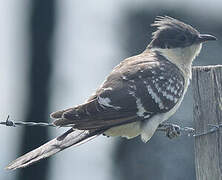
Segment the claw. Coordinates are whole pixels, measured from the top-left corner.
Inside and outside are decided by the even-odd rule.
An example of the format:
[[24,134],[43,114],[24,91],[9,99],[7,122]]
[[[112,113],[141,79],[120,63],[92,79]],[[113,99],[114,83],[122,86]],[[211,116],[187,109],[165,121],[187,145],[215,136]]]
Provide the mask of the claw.
[[177,137],[181,135],[180,128],[178,125],[173,124],[169,125],[166,129],[166,136],[171,139]]

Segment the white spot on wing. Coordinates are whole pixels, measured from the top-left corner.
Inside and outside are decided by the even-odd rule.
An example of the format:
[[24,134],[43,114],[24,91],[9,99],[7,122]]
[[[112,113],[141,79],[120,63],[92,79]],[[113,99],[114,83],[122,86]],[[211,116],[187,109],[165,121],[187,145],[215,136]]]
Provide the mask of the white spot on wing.
[[155,70],[151,70],[152,75],[153,74],[157,74]]
[[144,85],[145,84],[149,83],[147,81],[143,81]]
[[171,85],[173,82],[173,81],[174,80],[170,79],[168,80]]
[[165,69],[165,68],[161,66],[160,69],[162,71],[166,70]]
[[135,90],[136,90],[136,85],[129,85],[129,87]]
[[150,114],[146,114],[148,115],[144,116],[145,119],[150,117]]
[[136,98],[136,103],[138,111],[137,110],[137,115],[141,117],[144,117],[144,113],[146,112],[145,108],[144,108],[140,98]]
[[156,93],[154,92],[150,85],[148,85],[147,88],[148,92],[154,100],[158,105],[160,109],[164,109],[164,107],[163,103]]
[[160,88],[158,83],[155,83],[154,85],[158,92],[161,92],[162,91],[161,88]]
[[116,109],[117,110],[122,108],[118,106],[114,106],[110,104],[111,102],[111,100],[107,97],[103,98],[99,96],[98,97],[98,103],[103,107],[110,107]]
[[144,116],[144,113],[148,113],[143,106],[143,105],[140,98],[137,98],[134,91],[129,90],[128,93],[129,91],[129,95],[130,93],[134,98],[135,96],[137,108],[138,109],[137,114],[140,118],[141,117],[145,118],[145,119],[150,117],[150,115],[148,114]]
[[178,98],[174,97],[174,102],[175,104],[178,100]]
[[123,81],[124,80],[127,80],[127,77],[126,76],[122,76]]
[[129,94],[133,96],[135,96],[135,92],[130,90],[128,90]]
[[103,87],[104,91],[108,91],[109,89],[111,92],[112,88],[113,87],[106,87],[108,88],[104,88]]

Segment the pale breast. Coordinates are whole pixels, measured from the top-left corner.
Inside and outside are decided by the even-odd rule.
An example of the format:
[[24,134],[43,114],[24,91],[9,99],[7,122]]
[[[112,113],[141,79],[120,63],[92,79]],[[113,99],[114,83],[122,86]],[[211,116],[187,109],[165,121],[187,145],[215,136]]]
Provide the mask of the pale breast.
[[122,125],[108,129],[104,134],[107,136],[117,136],[126,137],[128,139],[133,138],[139,135],[140,135],[141,131],[141,121],[137,121],[137,122],[130,123],[123,125]]

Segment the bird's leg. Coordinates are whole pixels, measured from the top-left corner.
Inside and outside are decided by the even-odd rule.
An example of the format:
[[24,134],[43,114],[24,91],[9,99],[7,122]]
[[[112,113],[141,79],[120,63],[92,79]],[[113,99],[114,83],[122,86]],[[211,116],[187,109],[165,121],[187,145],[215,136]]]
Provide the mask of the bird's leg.
[[171,139],[177,137],[181,135],[180,128],[181,127],[175,124],[163,123],[162,123],[158,126],[158,130],[163,131],[167,132],[166,133],[166,136]]

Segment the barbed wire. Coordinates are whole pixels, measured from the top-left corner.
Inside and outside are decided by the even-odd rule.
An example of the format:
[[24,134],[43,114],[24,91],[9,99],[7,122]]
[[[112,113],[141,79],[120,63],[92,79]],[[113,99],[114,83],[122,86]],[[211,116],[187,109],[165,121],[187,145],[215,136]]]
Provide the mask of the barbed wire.
[[[191,127],[181,127],[178,125],[170,123],[162,123],[164,124],[160,124],[157,130],[160,131],[165,132],[167,137],[171,139],[175,137],[182,136],[182,135],[185,136],[194,137],[201,136],[213,133],[219,130],[222,126],[222,124],[216,125],[208,124],[209,127],[211,127],[208,131],[201,133],[196,133],[195,129]],[[0,125],[4,125],[10,127],[25,126],[29,126],[53,127],[59,127],[57,126],[56,126],[52,123],[37,122],[33,122],[27,121],[29,122],[19,121],[15,121],[8,119],[10,118],[8,114],[6,121],[0,121]],[[65,126],[60,126],[63,127],[71,127],[74,125],[67,125]]]
[[48,123],[38,122],[40,123],[35,122],[31,122],[17,121],[13,121],[9,119],[9,117],[8,115],[6,121],[2,121],[1,120],[0,125],[10,126],[8,127],[24,126],[41,126],[46,127],[50,126],[53,127],[57,127],[52,123]]

